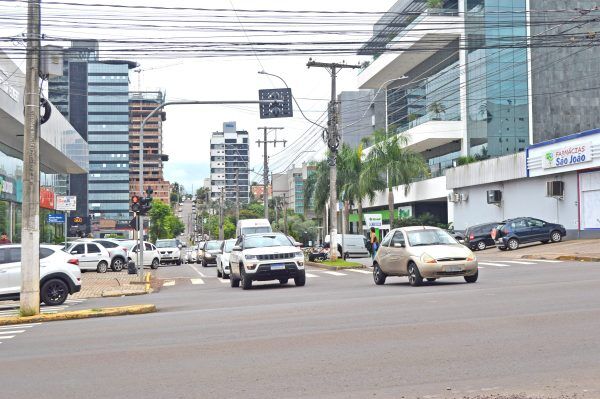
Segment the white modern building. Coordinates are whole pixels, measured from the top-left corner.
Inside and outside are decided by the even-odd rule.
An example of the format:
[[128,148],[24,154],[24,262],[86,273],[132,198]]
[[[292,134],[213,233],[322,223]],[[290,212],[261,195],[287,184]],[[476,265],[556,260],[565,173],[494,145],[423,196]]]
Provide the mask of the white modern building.
[[223,189],[226,201],[235,202],[237,194],[241,203],[249,203],[250,198],[249,187],[249,136],[247,131],[238,131],[236,128],[236,122],[225,122],[223,125],[223,131],[217,132],[213,132],[210,142],[210,159],[211,175],[210,179],[211,195],[211,199],[219,199]]

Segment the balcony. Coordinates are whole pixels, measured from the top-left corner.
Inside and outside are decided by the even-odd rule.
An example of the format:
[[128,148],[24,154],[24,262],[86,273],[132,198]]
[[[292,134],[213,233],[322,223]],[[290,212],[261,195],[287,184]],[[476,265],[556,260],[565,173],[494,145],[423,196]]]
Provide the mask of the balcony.
[[415,18],[412,22],[399,32],[395,36],[390,42],[385,45],[385,52],[378,57],[364,70],[358,75],[359,89],[378,89],[388,81],[402,76],[432,56],[434,52],[456,40],[464,33],[464,19],[454,10],[438,10],[425,11]]

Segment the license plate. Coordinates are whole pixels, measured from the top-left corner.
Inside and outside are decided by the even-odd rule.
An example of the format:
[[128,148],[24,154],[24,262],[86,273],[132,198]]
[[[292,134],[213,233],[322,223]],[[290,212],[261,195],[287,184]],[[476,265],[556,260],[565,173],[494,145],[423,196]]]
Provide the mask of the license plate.
[[285,265],[283,264],[274,264],[272,265],[271,266],[271,270],[281,270],[285,269]]
[[447,266],[445,269],[446,272],[457,272],[462,270],[463,269],[459,266]]

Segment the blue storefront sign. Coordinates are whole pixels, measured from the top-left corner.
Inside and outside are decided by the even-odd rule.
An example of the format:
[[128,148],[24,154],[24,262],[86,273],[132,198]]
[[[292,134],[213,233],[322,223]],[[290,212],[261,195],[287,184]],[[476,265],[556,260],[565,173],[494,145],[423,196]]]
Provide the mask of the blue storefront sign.
[[47,217],[47,222],[53,224],[61,224],[65,223],[65,215],[63,214],[48,214]]

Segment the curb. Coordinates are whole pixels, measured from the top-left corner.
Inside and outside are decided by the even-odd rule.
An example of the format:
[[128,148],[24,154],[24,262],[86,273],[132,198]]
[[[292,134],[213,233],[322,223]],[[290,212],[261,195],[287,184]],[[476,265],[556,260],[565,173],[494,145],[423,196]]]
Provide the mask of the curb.
[[156,306],[152,304],[147,304],[145,305],[138,305],[96,309],[92,309],[76,311],[70,311],[52,314],[43,314],[25,317],[16,316],[6,317],[0,317],[0,326],[26,324],[36,322],[44,322],[70,320],[105,317],[131,315],[152,313],[157,311]]
[[136,296],[148,294],[149,292],[145,291],[127,290],[108,290],[102,292],[101,297],[106,298],[116,297],[131,296]]
[[336,271],[340,270],[351,269],[363,269],[367,268],[363,265],[359,265],[350,267],[342,267],[326,265],[325,264],[307,261],[305,261],[305,265],[308,266],[319,268],[323,269]]
[[600,257],[590,256],[568,255],[524,255],[520,257],[523,259],[531,259],[554,260],[573,261],[590,262],[600,262]]

